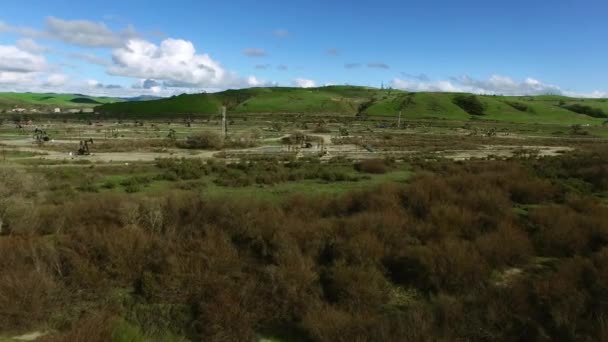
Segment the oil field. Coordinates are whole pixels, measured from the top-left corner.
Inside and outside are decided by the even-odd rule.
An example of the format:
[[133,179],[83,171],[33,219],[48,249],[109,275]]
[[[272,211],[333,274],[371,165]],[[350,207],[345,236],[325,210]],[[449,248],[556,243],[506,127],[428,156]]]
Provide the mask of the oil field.
[[[200,94],[148,102],[124,102],[96,107],[93,113],[3,114],[0,132],[0,239],[2,280],[0,284],[1,327],[7,342],[32,337],[38,340],[81,340],[93,332],[100,340],[139,341],[227,340],[321,341],[454,339],[499,340],[601,339],[606,337],[605,303],[593,299],[605,296],[608,258],[608,132],[602,101],[556,97],[510,97],[412,93],[354,87],[334,87],[303,90],[271,88],[227,92],[230,96]],[[291,108],[244,111],[265,99],[241,94],[289,92]],[[340,113],[317,98],[336,91],[351,95],[334,101],[346,109]],[[515,103],[515,112],[494,116],[491,108]],[[480,113],[471,114],[462,97],[479,105]],[[574,112],[586,105],[593,115]],[[373,92],[372,102],[358,95]],[[393,108],[382,114],[372,107]]]
[[608,341],[608,47],[607,0],[502,1],[472,0],[289,1],[5,0],[0,9],[0,342],[495,342]]

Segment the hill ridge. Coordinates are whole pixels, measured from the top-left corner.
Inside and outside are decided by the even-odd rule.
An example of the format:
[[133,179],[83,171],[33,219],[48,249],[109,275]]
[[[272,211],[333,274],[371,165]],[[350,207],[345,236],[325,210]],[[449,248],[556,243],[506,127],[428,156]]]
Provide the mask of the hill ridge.
[[[401,112],[404,119],[442,119],[465,120],[472,119],[532,123],[589,124],[600,124],[605,121],[608,110],[608,100],[572,98],[558,95],[518,96],[478,95],[462,93],[422,92],[409,92],[400,90],[353,86],[328,86],[312,88],[277,87],[262,87],[228,90],[215,93],[183,94],[167,98],[143,102],[123,102],[106,104],[96,107],[96,111],[106,116],[137,117],[209,116],[219,113],[221,106],[226,106],[229,113],[238,114],[319,114],[367,117],[372,116],[396,117]],[[482,115],[473,115],[455,98],[464,96],[477,101],[482,110]],[[589,110],[577,111],[582,106],[587,106]],[[588,113],[592,113],[597,117],[591,117]]]

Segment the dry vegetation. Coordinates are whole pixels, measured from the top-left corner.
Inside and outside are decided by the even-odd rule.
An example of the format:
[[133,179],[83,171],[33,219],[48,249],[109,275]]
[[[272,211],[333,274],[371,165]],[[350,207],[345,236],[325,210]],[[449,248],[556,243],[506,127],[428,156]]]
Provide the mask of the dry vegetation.
[[451,134],[440,135],[436,134],[367,134],[369,135],[334,138],[332,141],[336,144],[354,144],[362,146],[370,146],[380,151],[402,151],[404,150],[422,152],[431,152],[451,150],[473,150],[492,145],[519,146],[525,145],[532,146],[570,146],[585,149],[592,149],[599,144],[605,144],[605,141],[591,138],[555,138],[549,137],[539,138],[528,137],[524,138],[513,136],[490,137],[479,135],[469,135],[463,134],[459,135]]
[[[237,198],[214,202],[195,192],[175,191],[157,197],[111,193],[80,194],[61,201],[36,197],[45,182],[20,173],[3,173],[0,179],[0,213],[6,228],[0,238],[0,331],[13,331],[47,326],[54,332],[44,339],[50,341],[84,341],[112,339],[118,321],[126,320],[149,336],[166,333],[196,340],[247,341],[264,332],[290,332],[286,340],[336,341],[505,340],[536,341],[582,341],[608,339],[608,208],[600,196],[608,190],[608,149],[590,152],[536,160],[449,162],[419,163],[416,176],[407,184],[390,184],[337,197],[309,198],[303,195],[291,196],[280,204]],[[204,172],[207,168],[228,166],[176,165],[176,161],[159,161],[167,171],[187,180],[190,172]],[[368,160],[355,166],[362,172],[381,173],[392,167],[389,160]],[[271,168],[270,162],[233,166],[246,176],[251,169],[259,174]],[[276,166],[271,176],[289,175],[286,165]]]

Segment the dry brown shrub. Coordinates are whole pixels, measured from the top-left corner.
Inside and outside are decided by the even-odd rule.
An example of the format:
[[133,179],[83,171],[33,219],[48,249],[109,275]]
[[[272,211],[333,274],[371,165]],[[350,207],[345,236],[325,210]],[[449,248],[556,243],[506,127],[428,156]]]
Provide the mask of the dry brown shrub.
[[369,341],[368,334],[365,323],[370,321],[369,316],[365,318],[361,317],[331,306],[326,305],[321,308],[317,309],[306,314],[303,319],[303,326],[309,333],[314,340],[321,341],[332,341],[349,342],[354,341],[358,342]]
[[237,284],[229,279],[220,276],[210,277],[201,291],[201,296],[196,307],[197,317],[196,327],[198,331],[210,341],[245,341],[252,340],[261,321],[261,312],[264,308],[261,302],[255,301],[258,299],[256,285],[253,280]]
[[475,243],[480,252],[492,267],[500,267],[505,265],[514,266],[526,262],[533,254],[533,246],[527,234],[519,227],[508,224],[503,224],[497,230],[481,236],[476,239]]
[[560,206],[555,205],[551,206],[536,208],[530,212],[530,218],[533,223],[537,225],[539,229],[535,238],[535,242],[542,252],[550,256],[571,256],[577,253],[581,253],[586,252],[591,245],[592,231],[595,227],[588,224],[593,222],[590,217],[576,213],[575,211],[565,206]]
[[59,263],[56,250],[51,246],[44,244],[38,239],[33,239],[25,237],[2,237],[0,241],[0,285],[0,329],[19,329],[31,327],[47,319],[53,311],[53,304],[57,294],[62,290],[62,285],[56,278],[55,274]]
[[321,281],[323,288],[325,298],[331,303],[337,303],[352,310],[367,310],[372,311],[376,309],[387,302],[389,298],[389,285],[386,279],[378,269],[370,267],[358,267],[339,263],[327,269],[321,276]]
[[379,174],[383,174],[388,172],[390,167],[387,164],[385,160],[381,159],[367,159],[359,162],[354,165],[355,170],[366,173]]
[[584,318],[592,303],[595,299],[590,296],[590,293],[586,287],[590,287],[594,285],[591,280],[597,279],[596,270],[588,259],[578,257],[564,260],[558,267],[556,271],[540,280],[535,283],[535,292],[541,302],[545,304],[547,312],[553,325],[557,329],[565,336],[576,340],[578,331],[581,325],[585,323]]
[[478,252],[473,243],[448,238],[448,239],[430,245],[422,260],[428,273],[429,281],[434,289],[443,289],[454,292],[465,292],[472,291],[486,283],[489,278],[491,270],[484,259],[482,255]]
[[76,322],[65,332],[48,335],[37,340],[43,342],[105,342],[113,340],[113,328],[116,318],[108,312],[94,312],[85,315]]

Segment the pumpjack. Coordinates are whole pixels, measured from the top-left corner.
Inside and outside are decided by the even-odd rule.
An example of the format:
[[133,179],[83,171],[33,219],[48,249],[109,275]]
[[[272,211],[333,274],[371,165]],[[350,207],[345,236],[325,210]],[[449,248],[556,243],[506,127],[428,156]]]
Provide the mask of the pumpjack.
[[89,139],[80,141],[80,145],[78,150],[77,153],[79,155],[90,155],[89,144],[93,144],[93,139],[91,138]]
[[38,128],[35,128],[34,133],[34,138],[38,144],[41,144],[50,140],[50,139],[46,131],[42,130]]
[[167,137],[168,138],[173,141],[177,140],[176,139],[176,131],[174,129],[170,129],[168,134]]

